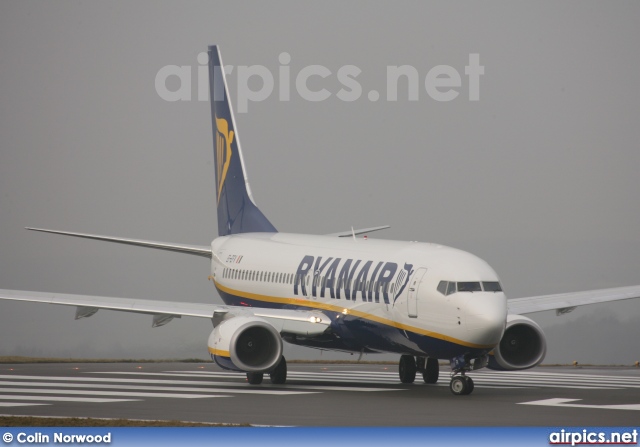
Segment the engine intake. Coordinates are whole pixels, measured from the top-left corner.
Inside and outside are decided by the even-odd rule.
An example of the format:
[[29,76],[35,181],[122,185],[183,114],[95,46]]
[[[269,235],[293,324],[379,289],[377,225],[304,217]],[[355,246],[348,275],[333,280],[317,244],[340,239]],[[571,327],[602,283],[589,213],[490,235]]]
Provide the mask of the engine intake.
[[278,363],[282,355],[283,345],[281,337],[276,328],[262,318],[239,316],[222,321],[211,333],[208,344],[212,357],[219,366],[228,369],[245,372],[265,372],[273,369]]
[[508,315],[506,327],[504,334],[498,345],[494,350],[489,362],[488,368],[496,370],[521,370],[531,368],[536,366],[542,362],[546,354],[546,339],[542,330],[534,321],[526,317],[519,315]]

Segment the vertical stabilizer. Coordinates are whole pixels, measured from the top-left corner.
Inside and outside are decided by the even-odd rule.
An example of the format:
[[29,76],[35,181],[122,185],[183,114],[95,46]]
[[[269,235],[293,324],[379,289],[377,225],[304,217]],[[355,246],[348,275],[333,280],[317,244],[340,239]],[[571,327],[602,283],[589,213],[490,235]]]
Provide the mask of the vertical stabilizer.
[[230,100],[222,62],[218,46],[209,46],[209,80],[213,130],[214,159],[216,174],[216,193],[218,224],[218,235],[223,236],[231,234],[253,232],[277,232],[275,228],[256,206],[253,200],[246,173],[232,107]]

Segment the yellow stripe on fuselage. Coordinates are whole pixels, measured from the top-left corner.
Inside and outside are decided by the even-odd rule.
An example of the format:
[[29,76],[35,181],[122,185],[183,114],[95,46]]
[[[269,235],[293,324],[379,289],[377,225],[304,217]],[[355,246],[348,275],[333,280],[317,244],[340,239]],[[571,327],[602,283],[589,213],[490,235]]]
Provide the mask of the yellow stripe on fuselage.
[[[244,298],[283,305],[293,305],[334,312],[339,313],[343,313],[344,307],[297,298],[282,298],[263,295],[232,289],[222,285],[214,280],[214,283],[218,289],[228,294]],[[346,308],[349,315],[355,316],[399,329],[457,344],[462,346],[479,349],[493,348],[493,345],[481,345],[472,343],[417,327],[403,324],[396,321],[353,309]]]

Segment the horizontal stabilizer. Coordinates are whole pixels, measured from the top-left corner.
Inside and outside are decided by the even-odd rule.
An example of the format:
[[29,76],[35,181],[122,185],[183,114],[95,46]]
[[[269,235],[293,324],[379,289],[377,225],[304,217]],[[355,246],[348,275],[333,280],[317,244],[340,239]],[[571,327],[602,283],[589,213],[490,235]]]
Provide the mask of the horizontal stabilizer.
[[201,256],[211,258],[212,252],[210,246],[202,246],[179,244],[162,242],[136,239],[132,239],[81,233],[70,232],[54,230],[26,227],[27,230],[58,234],[83,238],[113,242],[123,244],[152,248]]
[[328,234],[328,236],[343,237],[351,237],[355,235],[359,235],[373,232],[390,228],[390,225],[385,225],[381,226],[373,227],[368,228],[352,230],[336,233]]

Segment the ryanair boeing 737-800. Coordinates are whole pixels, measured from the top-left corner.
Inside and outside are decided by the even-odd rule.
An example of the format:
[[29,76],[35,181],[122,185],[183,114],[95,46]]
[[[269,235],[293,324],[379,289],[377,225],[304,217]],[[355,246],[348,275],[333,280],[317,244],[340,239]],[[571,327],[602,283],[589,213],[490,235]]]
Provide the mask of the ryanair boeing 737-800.
[[152,314],[154,327],[166,324],[174,318],[185,316],[212,319],[213,330],[208,340],[208,349],[213,360],[223,368],[246,373],[250,384],[260,384],[266,372],[274,384],[285,384],[287,372],[283,351],[283,340],[293,344],[322,349],[361,353],[400,353],[399,374],[402,383],[412,383],[419,371],[426,383],[435,383],[439,376],[439,359],[449,360],[452,371],[450,390],[457,395],[470,394],[475,386],[466,372],[485,367],[502,370],[522,370],[541,364],[546,352],[545,335],[536,323],[522,314],[555,309],[558,314],[566,313],[581,305],[640,297],[640,286],[514,299],[507,300],[495,271],[484,261],[469,253],[437,244],[365,239],[356,236],[387,227],[377,227],[330,235],[304,235],[278,232],[255,204],[248,182],[219,50],[216,46],[209,47],[209,70],[219,236],[206,247],[31,228],[40,231],[180,252],[211,259],[211,278],[225,305],[144,300],[8,290],[0,290],[0,299],[28,301],[76,306],[76,319],[90,317],[100,309]]

